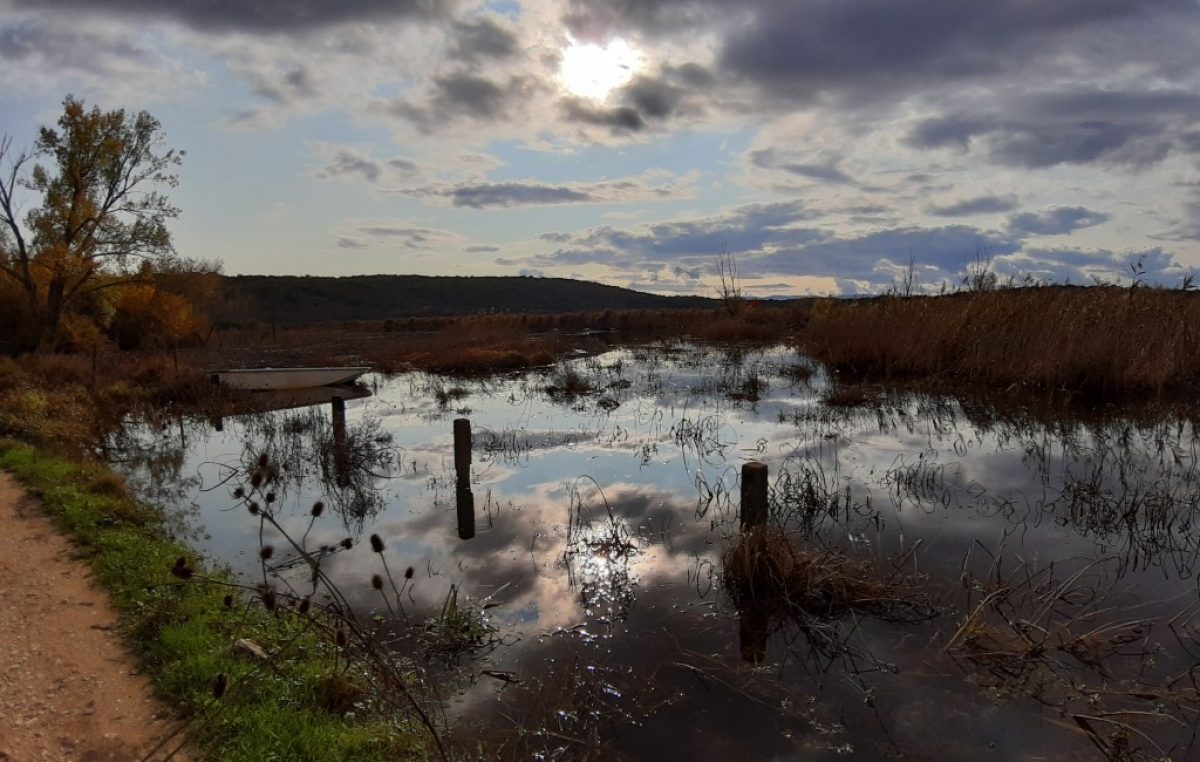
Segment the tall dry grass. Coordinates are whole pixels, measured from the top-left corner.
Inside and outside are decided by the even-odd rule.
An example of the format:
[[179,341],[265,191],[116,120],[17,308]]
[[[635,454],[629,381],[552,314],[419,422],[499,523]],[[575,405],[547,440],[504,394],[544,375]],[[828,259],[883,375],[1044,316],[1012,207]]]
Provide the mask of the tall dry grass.
[[1200,294],[1145,288],[1047,286],[930,297],[890,297],[858,302],[827,300],[815,305],[808,328],[808,351],[833,368],[866,377],[887,378],[942,375],[966,381],[1007,386],[1016,384],[1094,393],[1155,392],[1193,386],[1200,382]]

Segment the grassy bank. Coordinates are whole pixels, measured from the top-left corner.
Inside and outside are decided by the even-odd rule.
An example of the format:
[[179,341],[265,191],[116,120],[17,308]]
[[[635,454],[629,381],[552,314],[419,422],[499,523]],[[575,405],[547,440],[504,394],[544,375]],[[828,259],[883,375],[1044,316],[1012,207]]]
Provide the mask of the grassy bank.
[[[12,473],[38,499],[63,532],[75,541],[120,614],[127,643],[167,701],[181,712],[179,743],[186,733],[195,749],[211,760],[378,760],[430,757],[424,736],[408,724],[360,711],[357,719],[346,719],[343,687],[353,678],[337,660],[336,646],[305,625],[303,617],[266,609],[252,596],[240,596],[220,574],[204,576],[186,548],[166,537],[158,513],[127,498],[120,479],[102,468],[51,456],[27,445],[0,441],[0,466]],[[231,647],[238,638],[250,638],[272,656],[265,661],[235,654]],[[224,690],[214,688],[223,674]]]
[[818,359],[840,371],[876,379],[939,375],[964,381],[999,386],[1021,385],[1101,394],[1155,392],[1193,388],[1200,383],[1200,294],[1149,288],[1079,287],[1049,286],[930,297],[891,297],[853,302],[826,300],[815,306],[808,326],[809,350]]

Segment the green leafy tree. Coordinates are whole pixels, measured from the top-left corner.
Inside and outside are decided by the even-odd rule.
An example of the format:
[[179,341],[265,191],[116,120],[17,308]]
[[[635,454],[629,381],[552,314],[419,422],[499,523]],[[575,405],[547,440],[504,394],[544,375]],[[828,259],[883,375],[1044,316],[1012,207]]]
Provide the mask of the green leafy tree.
[[[167,263],[176,256],[166,222],[180,213],[158,189],[177,185],[175,170],[185,153],[164,147],[160,122],[144,110],[132,116],[122,109],[104,112],[97,107],[87,111],[82,102],[68,95],[56,128],[42,127],[32,153],[12,154],[10,137],[0,138],[0,272],[16,283],[26,303],[28,344],[42,351],[55,347],[64,316],[96,291],[136,281],[142,262]],[[40,203],[20,218],[28,193],[40,197]],[[36,162],[44,157],[48,167]]]

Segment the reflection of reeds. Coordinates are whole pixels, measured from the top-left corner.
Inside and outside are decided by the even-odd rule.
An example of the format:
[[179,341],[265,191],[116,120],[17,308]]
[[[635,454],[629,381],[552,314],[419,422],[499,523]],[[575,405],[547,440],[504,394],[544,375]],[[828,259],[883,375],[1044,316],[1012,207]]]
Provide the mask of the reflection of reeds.
[[901,620],[908,619],[921,608],[898,580],[882,578],[869,564],[853,561],[831,550],[805,550],[795,547],[783,531],[772,524],[752,528],[739,535],[721,556],[726,588],[739,608],[752,608],[784,615],[800,614],[830,619],[852,611]]
[[1006,562],[1003,549],[987,553],[991,566],[979,579],[965,571],[974,559],[969,555],[964,561],[963,585],[968,592],[963,614],[944,642],[943,650],[971,672],[971,680],[997,695],[1024,695],[1073,720],[1110,759],[1171,759],[1170,748],[1187,753],[1194,744],[1194,719],[1200,711],[1200,693],[1187,687],[1188,672],[1175,678],[1163,677],[1158,661],[1164,649],[1151,637],[1155,619],[1137,615],[1142,605],[1127,600],[1113,585],[1109,575],[1117,560],[1064,562],[1036,568],[1030,564]]

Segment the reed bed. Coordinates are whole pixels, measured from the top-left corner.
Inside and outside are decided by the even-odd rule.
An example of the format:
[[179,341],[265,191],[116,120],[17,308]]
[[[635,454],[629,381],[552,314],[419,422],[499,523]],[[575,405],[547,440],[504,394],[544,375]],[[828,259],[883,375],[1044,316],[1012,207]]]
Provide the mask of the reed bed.
[[884,297],[868,301],[822,301],[815,306],[808,327],[808,346],[813,355],[838,371],[865,377],[899,378],[938,375],[976,383],[1098,393],[1154,392],[1195,387],[1200,377],[1200,295],[1191,292],[1141,288],[1044,286],[926,297]]

